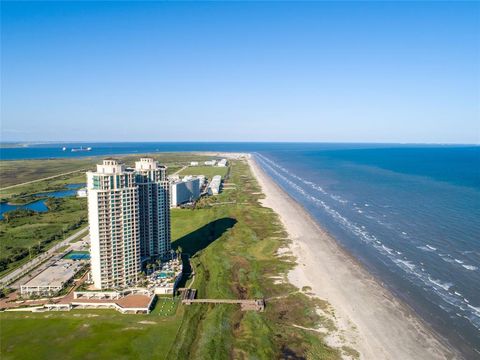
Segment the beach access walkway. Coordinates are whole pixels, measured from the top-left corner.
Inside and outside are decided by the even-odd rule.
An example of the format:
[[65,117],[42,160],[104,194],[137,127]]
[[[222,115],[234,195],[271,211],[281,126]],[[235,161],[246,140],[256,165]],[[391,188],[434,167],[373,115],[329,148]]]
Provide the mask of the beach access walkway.
[[242,311],[258,311],[263,312],[266,304],[264,299],[195,299],[196,291],[195,289],[187,289],[183,288],[178,290],[182,292],[182,304],[187,305],[198,303],[223,304],[239,304]]

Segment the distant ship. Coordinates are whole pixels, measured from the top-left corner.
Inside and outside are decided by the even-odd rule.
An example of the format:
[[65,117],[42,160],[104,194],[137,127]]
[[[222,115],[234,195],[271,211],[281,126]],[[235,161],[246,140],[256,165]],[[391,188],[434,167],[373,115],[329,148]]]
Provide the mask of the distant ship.
[[68,148],[64,147],[63,146],[62,151],[66,151],[67,149]]
[[90,147],[85,147],[87,148],[81,147],[77,148],[72,148],[71,151],[74,152],[79,152],[90,151],[93,149]]

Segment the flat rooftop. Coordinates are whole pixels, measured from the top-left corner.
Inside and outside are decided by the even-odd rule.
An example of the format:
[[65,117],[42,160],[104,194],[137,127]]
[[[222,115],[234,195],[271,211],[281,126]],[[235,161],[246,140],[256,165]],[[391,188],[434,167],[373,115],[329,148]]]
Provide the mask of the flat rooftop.
[[149,304],[151,300],[150,296],[138,294],[131,294],[119,299],[90,299],[84,298],[63,300],[59,302],[62,303],[88,304],[115,303],[119,305],[124,308],[146,308]]
[[51,266],[50,266],[45,270],[29,281],[23,286],[32,287],[40,286],[41,287],[45,286],[56,287],[62,287],[64,283],[71,279],[82,266],[84,264],[81,262],[74,262],[66,260],[60,260]]

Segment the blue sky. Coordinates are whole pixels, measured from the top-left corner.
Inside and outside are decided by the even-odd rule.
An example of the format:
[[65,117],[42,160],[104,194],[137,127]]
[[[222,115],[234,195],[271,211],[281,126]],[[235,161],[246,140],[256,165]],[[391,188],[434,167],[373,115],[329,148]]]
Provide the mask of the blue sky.
[[480,4],[473,2],[385,2],[316,2],[222,2],[191,3],[181,2],[61,2],[2,2],[1,27],[2,141],[78,140],[87,141],[298,141],[480,143]]

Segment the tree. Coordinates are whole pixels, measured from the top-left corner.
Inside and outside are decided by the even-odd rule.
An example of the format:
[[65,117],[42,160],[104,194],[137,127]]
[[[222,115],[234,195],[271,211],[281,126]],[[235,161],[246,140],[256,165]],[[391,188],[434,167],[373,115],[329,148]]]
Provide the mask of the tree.
[[183,250],[181,246],[179,246],[179,248],[178,246],[176,250],[177,256],[177,260],[179,259],[181,255]]

